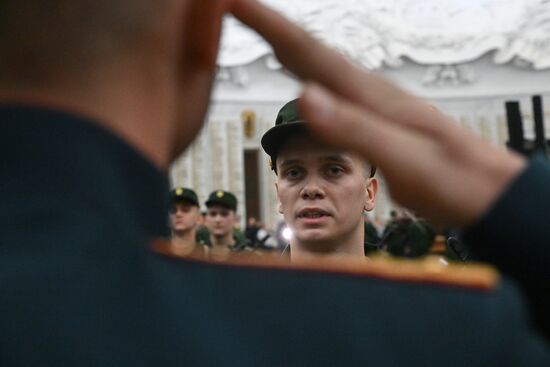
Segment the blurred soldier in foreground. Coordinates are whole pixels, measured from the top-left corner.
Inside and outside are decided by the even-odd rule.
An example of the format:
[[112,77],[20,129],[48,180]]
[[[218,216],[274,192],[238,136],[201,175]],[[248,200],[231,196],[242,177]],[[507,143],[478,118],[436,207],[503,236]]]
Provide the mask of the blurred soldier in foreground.
[[291,256],[292,260],[309,258],[313,255],[342,255],[365,256],[364,242],[365,234],[363,212],[373,210],[378,184],[374,177],[375,169],[363,159],[349,151],[334,149],[320,142],[309,134],[306,121],[298,114],[298,99],[285,104],[278,113],[274,126],[262,136],[262,147],[271,159],[272,168],[278,177],[275,184],[279,203],[279,210],[292,232],[290,243]]
[[[550,230],[543,215],[550,200],[550,168],[538,159],[528,162],[516,155],[490,146],[377,75],[364,72],[274,12],[255,1],[98,0],[0,1],[0,111],[2,167],[0,181],[0,366],[300,366],[313,365],[344,366],[550,366],[548,345],[536,331],[550,331],[545,300],[550,268]],[[241,261],[213,264],[190,258],[178,259],[164,245],[162,255],[149,251],[152,237],[167,236],[167,167],[193,140],[202,125],[210,95],[222,16],[227,10],[268,39],[284,66],[307,82],[299,107],[316,136],[341,148],[350,149],[382,170],[395,200],[433,221],[465,228],[465,238],[482,259],[493,262],[505,275],[486,268],[426,268],[417,262],[381,263],[323,261],[290,265]]]
[[196,229],[200,216],[200,208],[197,195],[193,190],[187,188],[177,187],[170,191],[170,208],[169,217],[171,233],[171,244],[180,254],[187,254],[192,252],[197,247],[196,236]]

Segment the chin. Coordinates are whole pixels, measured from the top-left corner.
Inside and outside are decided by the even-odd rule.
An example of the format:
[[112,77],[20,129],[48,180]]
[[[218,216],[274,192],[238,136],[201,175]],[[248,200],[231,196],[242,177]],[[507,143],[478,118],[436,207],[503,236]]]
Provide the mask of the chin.
[[311,247],[321,246],[324,248],[327,246],[322,246],[322,244],[326,244],[328,242],[334,242],[334,238],[323,231],[308,231],[300,236],[296,235],[296,239],[301,243],[308,243],[313,245]]

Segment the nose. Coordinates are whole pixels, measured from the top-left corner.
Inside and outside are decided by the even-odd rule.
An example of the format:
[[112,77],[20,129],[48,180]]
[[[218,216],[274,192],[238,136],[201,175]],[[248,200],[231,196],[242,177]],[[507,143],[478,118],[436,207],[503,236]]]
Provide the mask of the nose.
[[323,187],[319,181],[319,178],[315,175],[310,175],[305,181],[301,191],[300,195],[303,200],[309,200],[320,199],[325,196]]

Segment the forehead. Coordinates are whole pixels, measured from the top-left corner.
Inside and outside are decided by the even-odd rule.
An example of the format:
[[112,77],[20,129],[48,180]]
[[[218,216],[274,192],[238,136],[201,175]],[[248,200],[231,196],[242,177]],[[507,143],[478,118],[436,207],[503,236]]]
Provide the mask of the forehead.
[[208,213],[213,212],[232,212],[234,211],[221,205],[217,205],[213,204],[215,205],[210,205],[207,209],[207,211]]
[[186,201],[177,201],[173,203],[173,206],[178,207],[189,208],[194,207],[196,206],[191,203]]
[[362,166],[367,163],[354,153],[329,146],[308,135],[297,135],[288,138],[281,146],[278,152],[276,164],[279,167],[290,161],[297,161],[305,163],[309,162],[313,163],[318,162],[336,160],[341,160],[353,165],[358,165]]

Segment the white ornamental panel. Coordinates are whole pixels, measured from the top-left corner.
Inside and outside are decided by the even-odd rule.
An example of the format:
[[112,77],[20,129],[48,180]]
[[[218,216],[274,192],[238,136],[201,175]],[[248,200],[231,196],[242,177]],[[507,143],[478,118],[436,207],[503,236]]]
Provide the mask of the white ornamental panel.
[[[500,64],[515,61],[516,65],[529,66],[535,69],[550,68],[550,1],[546,0],[321,0],[263,0],[311,32],[317,37],[368,68],[377,69],[383,65],[398,66],[407,58],[421,64],[436,65],[449,65],[469,62],[493,50],[493,61]],[[229,17],[225,20],[223,40],[218,62],[222,68],[233,68],[249,64],[262,57],[272,55],[272,49],[261,38],[243,26],[233,18]],[[272,57],[266,57],[268,67],[275,68],[280,67]],[[221,76],[230,77],[226,70]]]

